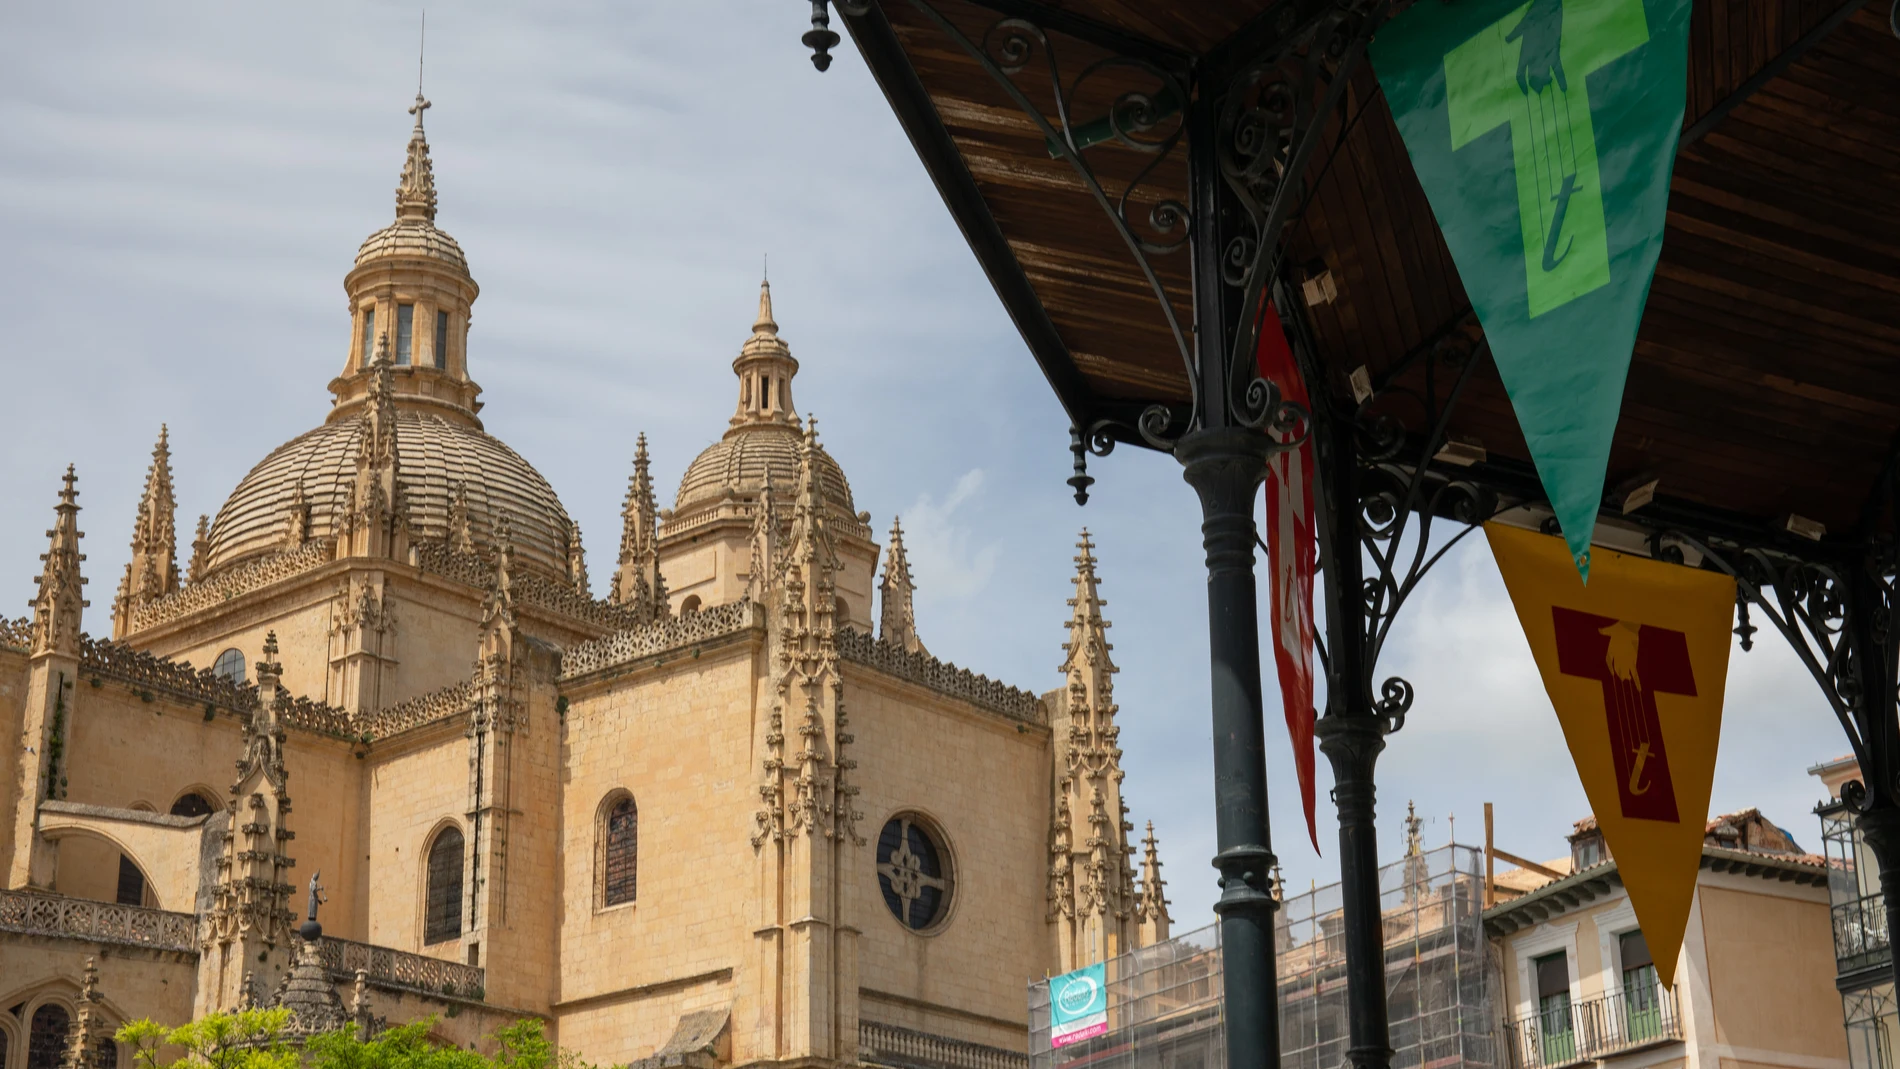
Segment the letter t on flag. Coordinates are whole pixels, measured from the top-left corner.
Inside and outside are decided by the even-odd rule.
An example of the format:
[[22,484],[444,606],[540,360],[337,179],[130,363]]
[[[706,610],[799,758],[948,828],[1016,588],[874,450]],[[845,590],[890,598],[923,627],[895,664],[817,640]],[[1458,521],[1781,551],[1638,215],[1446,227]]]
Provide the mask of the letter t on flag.
[[[1317,562],[1312,480],[1314,446],[1309,440],[1292,449],[1280,451],[1269,460],[1265,487],[1266,533],[1270,573],[1271,641],[1309,836],[1318,852],[1315,813],[1314,704],[1313,654],[1315,642],[1313,588]],[[1262,308],[1256,363],[1260,375],[1278,385],[1284,399],[1308,408],[1309,397],[1276,311],[1268,302]]]
[[1370,54],[1419,180],[1480,321],[1537,471],[1580,574],[1589,580],[1590,547],[1637,333],[1663,242],[1670,182],[1684,110],[1690,0],[1465,0],[1415,4],[1380,30]]
[[1484,528],[1579,775],[1663,982],[1672,986],[1680,947],[1697,883],[1719,738],[1736,589],[1734,580],[1722,574],[1599,549],[1590,585],[1579,584],[1567,546],[1560,539],[1491,522]]

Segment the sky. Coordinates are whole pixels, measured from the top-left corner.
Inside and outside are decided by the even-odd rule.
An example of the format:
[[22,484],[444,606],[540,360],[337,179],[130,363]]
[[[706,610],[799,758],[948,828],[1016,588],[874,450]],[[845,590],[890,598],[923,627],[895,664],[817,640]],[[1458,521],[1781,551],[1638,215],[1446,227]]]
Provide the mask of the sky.
[[[480,287],[468,349],[489,429],[541,470],[584,531],[597,588],[609,573],[636,433],[647,433],[663,504],[691,458],[720,435],[735,399],[730,361],[749,332],[768,254],[777,323],[802,365],[795,391],[880,533],[901,513],[916,581],[919,633],[935,655],[1037,693],[1058,685],[1076,534],[1086,524],[1096,541],[1111,633],[1130,818],[1155,824],[1177,929],[1208,923],[1215,898],[1204,585],[1197,504],[1172,457],[1126,447],[1090,464],[1097,481],[1086,509],[1070,498],[1067,429],[1059,408],[850,43],[821,77],[799,43],[807,10],[758,0],[695,0],[694,4],[441,3],[429,12],[425,92],[442,227],[461,242]],[[7,439],[0,478],[0,608],[25,612],[64,466],[77,465],[93,633],[106,634],[153,440],[169,424],[183,546],[255,462],[323,417],[350,341],[342,279],[362,238],[391,220],[416,83],[418,5],[337,1],[303,6],[175,1],[0,6],[0,347]],[[1482,843],[1482,803],[1495,802],[1498,846],[1539,860],[1565,855],[1564,834],[1589,809],[1485,542],[1470,537],[1421,585],[1396,626],[1380,670],[1413,682],[1418,702],[1379,762],[1381,859],[1398,857],[1407,800],[1417,803],[1427,843]],[[1771,630],[1733,659],[1711,812],[1756,807],[1817,851],[1819,784],[1804,769],[1848,749],[1815,684]],[[1320,759],[1319,853],[1308,841],[1267,653],[1273,841],[1292,891],[1335,880],[1337,840]]]

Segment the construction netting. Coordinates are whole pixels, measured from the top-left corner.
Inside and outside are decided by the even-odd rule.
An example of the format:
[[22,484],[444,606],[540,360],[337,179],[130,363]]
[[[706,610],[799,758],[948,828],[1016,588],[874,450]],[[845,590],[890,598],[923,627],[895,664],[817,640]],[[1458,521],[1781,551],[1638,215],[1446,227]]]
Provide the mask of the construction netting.
[[[1387,998],[1394,1069],[1493,1069],[1496,1065],[1481,916],[1483,879],[1480,851],[1452,845],[1415,853],[1380,870]],[[1216,924],[1107,961],[1108,1031],[1060,1048],[1052,1047],[1048,981],[1030,985],[1031,1069],[1217,1069],[1223,1064],[1219,930]],[[1347,991],[1340,889],[1336,884],[1285,897],[1275,918],[1283,1069],[1333,1069],[1348,1062]]]

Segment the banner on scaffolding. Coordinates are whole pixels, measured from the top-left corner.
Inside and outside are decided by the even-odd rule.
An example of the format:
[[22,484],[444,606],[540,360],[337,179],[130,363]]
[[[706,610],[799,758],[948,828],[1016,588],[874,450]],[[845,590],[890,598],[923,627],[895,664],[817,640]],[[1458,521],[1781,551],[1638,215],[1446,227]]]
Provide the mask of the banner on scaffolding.
[[1684,111],[1690,0],[1472,0],[1457,4],[1420,2],[1392,20],[1371,43],[1371,58],[1412,162],[1491,347],[1499,372],[1578,572],[1588,579],[1591,541],[1634,344],[1663,241],[1669,188]]
[[1098,963],[1050,979],[1051,1046],[1060,1047],[1104,1034],[1108,1031],[1106,971],[1104,964]]
[[1485,530],[1584,788],[1663,982],[1671,986],[1698,876],[1719,739],[1736,587],[1727,575],[1599,549],[1588,586],[1583,585],[1564,540],[1491,522]]

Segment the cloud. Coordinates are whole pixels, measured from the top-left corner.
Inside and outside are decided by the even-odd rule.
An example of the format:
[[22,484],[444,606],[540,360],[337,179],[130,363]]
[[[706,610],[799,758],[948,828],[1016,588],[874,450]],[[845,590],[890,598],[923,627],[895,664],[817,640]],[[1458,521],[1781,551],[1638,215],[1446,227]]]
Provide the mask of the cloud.
[[957,519],[960,508],[975,501],[985,485],[985,471],[975,467],[963,473],[940,503],[928,494],[920,494],[903,516],[905,544],[920,588],[931,590],[937,598],[967,599],[983,591],[994,572],[1001,547],[996,540],[979,540],[975,527]]

